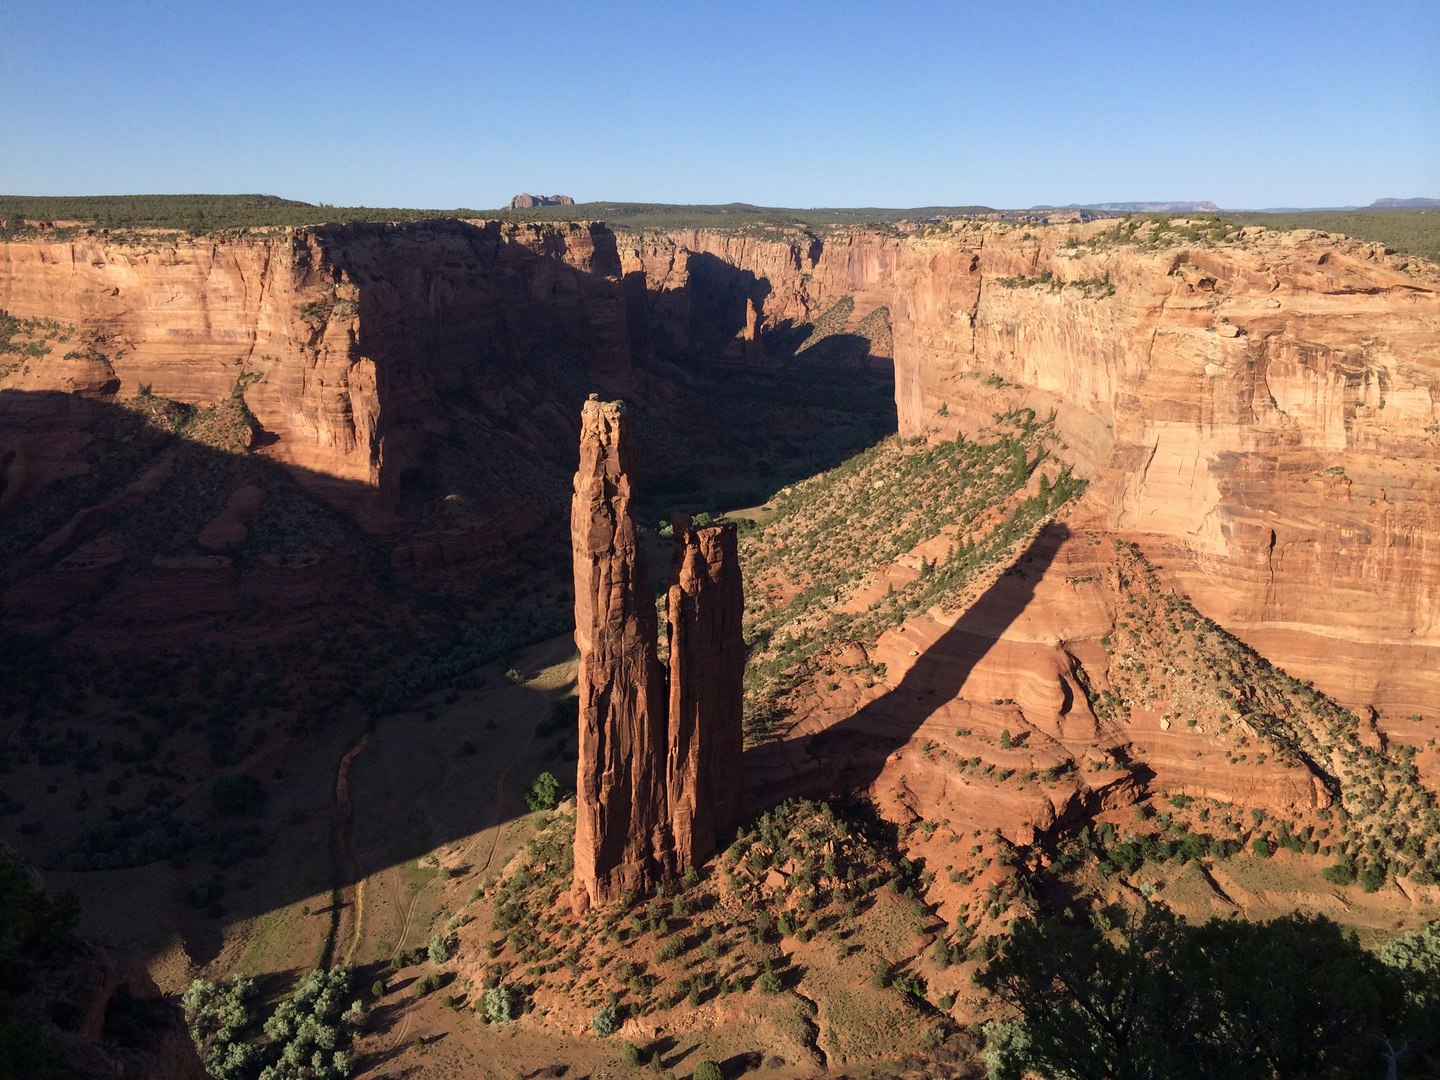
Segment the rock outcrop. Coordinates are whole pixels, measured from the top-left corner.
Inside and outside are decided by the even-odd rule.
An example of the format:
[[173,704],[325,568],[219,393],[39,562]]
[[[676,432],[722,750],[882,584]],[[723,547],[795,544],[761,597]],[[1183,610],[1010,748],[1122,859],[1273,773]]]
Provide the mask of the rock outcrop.
[[640,891],[713,855],[723,834],[737,824],[742,784],[742,704],[745,651],[741,628],[744,604],[735,525],[727,523],[696,528],[688,518],[677,517],[668,604],[670,627],[668,724],[665,674],[657,659],[658,621],[631,508],[634,455],[625,405],[592,397],[583,407],[580,455],[572,513],[580,738],[578,767],[574,897],[578,906],[608,902],[626,892]]
[[668,597],[670,694],[667,774],[670,824],[677,868],[704,864],[739,823],[743,745],[743,678],[746,653],[742,630],[744,598],[734,523],[695,527],[689,518],[677,514],[674,523],[675,546]]
[[666,807],[664,674],[657,658],[657,615],[632,512],[631,479],[634,451],[624,404],[600,402],[595,395],[583,406],[579,469],[575,478],[572,518],[580,738],[577,774],[577,815],[574,860],[577,903],[599,904],[651,885],[663,871],[669,845]]
[[575,201],[572,197],[564,195],[538,196],[523,193],[512,198],[509,204],[511,210],[551,206],[574,205]]
[[[1052,410],[1073,466],[1091,482],[1081,523],[1135,537],[1201,610],[1284,667],[1351,705],[1390,716],[1431,715],[1440,691],[1440,427],[1440,362],[1434,350],[1440,307],[1435,269],[1373,245],[1315,234],[1253,230],[1222,240],[1177,228],[1165,244],[1144,232],[1108,240],[1114,222],[1061,226],[961,223],[906,237],[885,229],[694,230],[618,237],[596,223],[327,225],[264,236],[113,243],[103,236],[0,244],[0,309],[77,325],[81,339],[1,376],[0,431],[0,504],[26,502],[48,484],[77,475],[89,414],[74,399],[153,393],[198,405],[240,395],[260,427],[255,451],[290,465],[303,485],[376,529],[393,522],[402,482],[464,429],[543,461],[559,480],[543,510],[563,517],[563,461],[574,444],[573,407],[593,384],[669,409],[687,378],[650,360],[676,348],[732,339],[731,359],[766,363],[766,337],[852,302],[847,329],[887,306],[893,331],[900,431],[906,436],[971,434],[1005,409]],[[496,512],[534,498],[506,465],[487,477]],[[239,507],[206,536],[218,551],[241,534]]]

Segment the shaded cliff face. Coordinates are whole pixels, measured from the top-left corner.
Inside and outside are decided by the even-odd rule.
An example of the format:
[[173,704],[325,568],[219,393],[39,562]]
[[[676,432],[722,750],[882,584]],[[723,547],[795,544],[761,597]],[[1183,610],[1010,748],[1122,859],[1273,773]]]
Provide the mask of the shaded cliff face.
[[1430,712],[1440,693],[1440,478],[1437,470],[1440,302],[1434,270],[1363,243],[1259,230],[1222,245],[1178,243],[1158,250],[1113,239],[1108,223],[1032,230],[989,226],[907,243],[896,279],[893,309],[898,407],[902,434],[944,436],[983,429],[993,413],[1019,405],[1055,412],[1068,456],[1093,483],[1080,512],[1096,524],[1137,535],[1200,609],[1276,661],[1350,704],[1406,715]]
[[762,362],[766,355],[756,337],[770,332],[810,323],[845,297],[854,304],[844,324],[852,332],[873,311],[890,303],[904,242],[896,234],[862,229],[837,230],[823,237],[794,228],[755,234],[714,230],[681,230],[667,233],[619,234],[617,245],[631,317],[631,333],[638,347],[683,348],[696,344],[721,344],[734,358]]
[[[84,390],[130,398],[143,391],[198,405],[222,401],[238,390],[261,429],[257,437],[266,454],[292,467],[308,487],[375,529],[391,526],[405,472],[417,466],[433,440],[454,435],[454,424],[477,419],[558,460],[575,433],[556,400],[582,396],[589,385],[625,389],[632,377],[613,237],[602,227],[583,223],[554,227],[434,222],[408,226],[351,225],[292,230],[270,238],[159,242],[152,247],[109,245],[100,237],[60,244],[0,244],[0,308],[17,317],[41,317],[77,327],[75,357],[7,374],[3,386],[19,390]],[[23,485],[32,493],[56,475],[59,466],[28,469]],[[11,450],[26,461],[56,454],[32,440]]]
[[580,726],[575,853],[575,887],[591,905],[608,902],[629,891],[642,892],[659,879],[658,855],[666,849],[664,676],[656,655],[657,617],[632,510],[631,474],[634,468],[634,451],[624,404],[591,400],[584,405],[572,519],[574,553],[576,644],[580,654],[577,688]]
[[743,683],[746,649],[741,627],[745,603],[734,523],[694,528],[686,517],[676,515],[675,546],[668,597],[669,641],[669,690],[668,793],[671,828],[677,866],[703,866],[728,839],[740,820],[740,798],[743,787]]

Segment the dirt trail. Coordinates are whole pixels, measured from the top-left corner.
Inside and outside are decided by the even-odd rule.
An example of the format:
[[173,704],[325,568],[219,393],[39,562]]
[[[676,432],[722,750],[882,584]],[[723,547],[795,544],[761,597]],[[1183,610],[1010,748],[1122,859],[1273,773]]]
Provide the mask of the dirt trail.
[[334,961],[345,909],[344,896],[347,881],[355,882],[354,902],[350,907],[352,924],[341,963],[349,963],[358,945],[361,931],[363,896],[363,883],[353,848],[352,828],[353,814],[349,785],[349,770],[354,759],[370,741],[374,726],[372,721],[341,758],[336,773],[334,804],[332,810],[330,845],[334,876],[333,881],[329,932],[321,960],[321,967],[330,967]]
[[350,879],[356,883],[352,914],[353,928],[341,964],[350,964],[361,940],[365,878],[361,874],[353,846],[353,815],[348,782],[351,763],[370,741],[371,729],[367,728],[360,738],[343,756],[337,773],[336,792],[336,803],[337,813],[340,817],[340,840]]

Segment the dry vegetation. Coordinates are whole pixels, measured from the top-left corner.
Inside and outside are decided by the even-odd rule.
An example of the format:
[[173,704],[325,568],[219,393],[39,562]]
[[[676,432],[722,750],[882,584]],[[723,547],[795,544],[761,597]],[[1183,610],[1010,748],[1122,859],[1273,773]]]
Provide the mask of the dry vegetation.
[[[1162,721],[1197,729],[1231,766],[1274,758],[1317,777],[1334,803],[1317,811],[1318,821],[1301,830],[1298,823],[1278,822],[1275,831],[1255,836],[1269,846],[1336,856],[1336,883],[1352,882],[1358,874],[1372,892],[1392,874],[1430,885],[1440,871],[1440,817],[1433,794],[1421,783],[1414,765],[1415,747],[1396,746],[1383,749],[1371,723],[1367,742],[1363,723],[1351,711],[1274,666],[1158,583],[1154,570],[1135,547],[1119,543],[1112,585],[1123,601],[1116,631],[1104,641],[1110,656],[1110,680],[1115,689],[1093,696],[1092,705],[1102,719],[1127,720],[1132,708],[1162,711]],[[1206,734],[1200,722],[1218,716],[1220,726]]]
[[[999,417],[993,442],[947,441],[931,447],[918,440],[887,439],[835,469],[782,490],[773,501],[774,515],[762,529],[747,529],[740,544],[747,589],[746,637],[751,649],[746,672],[747,727],[751,740],[764,737],[781,717],[780,697],[811,673],[808,660],[835,643],[872,640],[884,630],[936,605],[953,610],[969,585],[1012,556],[1047,521],[1085,488],[1050,455],[1051,423],[1023,410]],[[844,608],[874,573],[943,532],[952,537],[945,557],[921,562],[916,580],[854,612]],[[1040,473],[1033,494],[1025,494],[1035,473]]]

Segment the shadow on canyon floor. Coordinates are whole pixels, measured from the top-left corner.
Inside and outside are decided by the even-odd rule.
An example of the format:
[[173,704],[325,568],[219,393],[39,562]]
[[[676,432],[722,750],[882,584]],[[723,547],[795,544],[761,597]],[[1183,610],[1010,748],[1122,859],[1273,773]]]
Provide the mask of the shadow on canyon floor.
[[[264,452],[230,452],[195,440],[130,407],[63,393],[0,390],[0,586],[0,757],[7,772],[0,835],[83,901],[120,945],[151,916],[179,929],[192,959],[204,963],[219,953],[223,925],[310,902],[313,922],[331,919],[330,888],[384,867],[402,870],[442,847],[525,816],[522,789],[543,769],[562,775],[573,766],[537,733],[567,686],[510,685],[506,668],[555,666],[573,649],[564,636],[527,649],[521,640],[484,668],[422,679],[401,710],[374,721],[367,708],[420,649],[446,651],[475,629],[517,621],[538,610],[569,612],[568,530],[553,512],[488,504],[479,520],[441,510],[399,522],[391,535],[368,533],[339,507],[374,498],[370,486],[278,464]],[[725,385],[702,425],[717,444],[771,442],[797,451],[754,497],[833,464],[895,428],[889,373],[820,388],[797,371],[697,369],[697,378]],[[336,803],[336,764],[368,729],[374,742],[354,760],[364,801],[344,813]],[[263,800],[238,811],[222,810],[213,793],[216,779],[245,773],[257,779]],[[696,499],[715,508],[752,492],[702,481]],[[231,496],[247,485],[261,490],[259,511],[230,514]],[[358,851],[345,851],[338,825],[356,814]],[[218,546],[199,537],[223,518],[233,538]],[[855,423],[837,437],[831,418],[853,405]],[[535,464],[568,481],[570,464],[539,461]]]
[[[959,695],[973,669],[1032,602],[1036,584],[1070,534],[1065,524],[1055,523],[1046,526],[1020,557],[930,646],[923,651],[895,688],[851,715],[818,733],[799,736],[805,759],[820,763],[815,778],[800,781],[804,794],[840,797],[866,792],[878,778],[890,754],[908,744],[922,724],[940,707]],[[749,751],[758,768],[773,774],[768,762],[774,755],[786,753],[792,748],[773,744]],[[749,805],[759,808],[753,797]]]
[[[530,740],[553,695],[505,682],[503,672],[536,636],[551,636],[569,615],[569,572],[564,527],[534,508],[497,507],[483,520],[374,536],[315,494],[369,496],[366,486],[283,467],[261,454],[227,452],[164,429],[140,410],[65,394],[0,391],[0,489],[12,497],[0,510],[0,769],[5,775],[0,835],[126,935],[126,905],[140,922],[154,912],[174,921],[201,961],[218,948],[218,925],[327,893],[337,761],[371,723],[370,708],[405,671],[387,726],[412,728],[409,741],[434,740],[450,771],[486,772],[488,746],[518,726],[520,743]],[[392,857],[403,862],[493,822],[492,796],[473,811],[399,833]],[[483,692],[467,634],[532,623],[544,633],[505,637]],[[504,724],[477,715],[463,732],[446,718],[482,692],[497,700]],[[507,814],[523,813],[518,791],[544,763],[539,745],[508,792]],[[232,494],[254,490],[259,508],[235,509]],[[253,777],[225,795],[217,780]],[[408,789],[430,790],[423,777],[405,776]],[[432,706],[448,714],[432,725]]]

